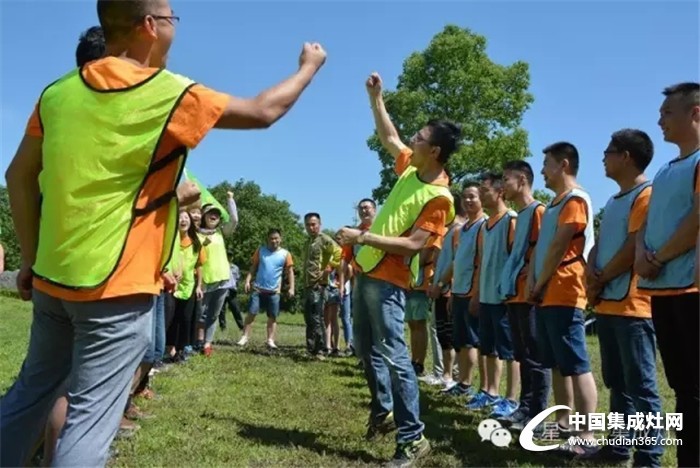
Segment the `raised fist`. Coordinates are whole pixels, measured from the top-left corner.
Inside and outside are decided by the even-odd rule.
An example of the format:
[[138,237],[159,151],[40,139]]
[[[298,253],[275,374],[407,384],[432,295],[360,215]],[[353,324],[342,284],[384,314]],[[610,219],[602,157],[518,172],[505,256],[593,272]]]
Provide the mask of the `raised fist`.
[[320,44],[316,43],[305,43],[302,50],[299,60],[300,67],[307,66],[313,66],[317,71],[325,62],[327,54]]
[[369,77],[366,82],[366,87],[368,92],[370,96],[375,97],[380,95],[382,90],[382,81],[381,77],[378,73],[374,72]]
[[177,197],[179,202],[181,206],[186,206],[192,204],[196,202],[200,199],[200,190],[194,182],[190,181],[185,181],[177,187]]

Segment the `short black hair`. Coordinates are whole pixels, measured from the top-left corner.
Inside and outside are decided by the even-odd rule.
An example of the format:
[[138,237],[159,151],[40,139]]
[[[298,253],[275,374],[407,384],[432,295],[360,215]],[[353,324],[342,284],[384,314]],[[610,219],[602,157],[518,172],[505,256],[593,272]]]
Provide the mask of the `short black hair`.
[[76,62],[78,67],[81,67],[87,63],[103,57],[106,50],[106,44],[102,28],[99,26],[93,26],[82,33],[79,38],[79,42],[76,51]]
[[440,153],[437,160],[442,164],[446,164],[450,156],[458,147],[461,137],[461,128],[454,123],[447,120],[439,119],[431,119],[426,125],[431,130],[430,144],[440,147]]
[[100,24],[103,29],[105,38],[107,42],[120,41],[129,35],[135,27],[138,21],[143,17],[153,13],[152,7],[156,2],[156,0],[98,0],[97,5],[97,11]]
[[643,172],[648,166],[653,158],[654,148],[651,138],[643,131],[635,129],[622,129],[612,134],[611,139],[611,143],[615,150],[622,152],[628,151],[637,169]]
[[565,160],[569,161],[569,166],[573,175],[576,176],[579,168],[579,154],[577,148],[572,144],[568,142],[562,141],[550,145],[543,149],[543,155],[549,153],[555,160],[561,163]]
[[478,189],[480,185],[479,181],[471,179],[464,182],[462,187],[462,191],[469,188],[476,188]]
[[455,210],[456,215],[462,216],[465,214],[465,210],[463,208],[461,201],[462,194],[460,192],[456,191],[452,191],[453,202]]
[[321,215],[315,212],[310,212],[304,215],[304,220],[305,222],[314,217],[321,221]]
[[277,234],[281,236],[282,234],[280,229],[278,228],[270,228],[267,233],[267,237],[269,237],[272,235]]
[[367,202],[370,203],[376,210],[376,203],[373,199],[369,198],[364,198],[358,202],[357,207],[359,208],[363,203]]
[[534,174],[531,165],[527,162],[523,160],[514,160],[508,161],[503,165],[503,171],[513,171],[522,172],[525,176],[529,186],[532,187],[534,180]]
[[694,82],[685,82],[667,87],[663,91],[663,95],[667,97],[678,95],[682,96],[688,107],[699,106],[700,104],[700,83]]
[[498,189],[502,188],[503,184],[503,174],[499,173],[487,171],[481,174],[479,178],[480,182],[486,182],[486,181],[490,182],[492,187]]

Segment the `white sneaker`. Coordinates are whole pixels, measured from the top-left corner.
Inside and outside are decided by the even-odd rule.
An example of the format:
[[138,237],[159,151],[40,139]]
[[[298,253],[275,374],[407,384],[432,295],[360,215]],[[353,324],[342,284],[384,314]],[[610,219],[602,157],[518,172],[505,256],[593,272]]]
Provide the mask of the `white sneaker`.
[[441,385],[443,385],[443,391],[448,391],[458,383],[453,380],[454,379],[445,379],[444,377],[440,377]]
[[278,349],[277,345],[275,344],[273,340],[267,340],[267,347],[271,349]]
[[236,344],[239,346],[245,346],[248,342],[248,337],[244,335]]
[[433,386],[442,384],[442,382],[441,378],[436,377],[435,375],[430,374],[418,378],[418,380],[423,382],[429,385]]

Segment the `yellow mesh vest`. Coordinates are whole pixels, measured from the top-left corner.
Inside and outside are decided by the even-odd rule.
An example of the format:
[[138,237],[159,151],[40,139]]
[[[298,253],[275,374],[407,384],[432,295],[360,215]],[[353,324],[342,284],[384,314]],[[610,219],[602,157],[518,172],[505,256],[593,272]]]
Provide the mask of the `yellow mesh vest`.
[[[398,237],[410,232],[426,204],[433,199],[442,196],[452,201],[452,195],[447,187],[424,183],[418,177],[416,167],[409,167],[398,179],[369,230],[370,233],[391,237]],[[356,261],[364,273],[368,273],[377,267],[386,254],[386,252],[364,244],[359,250],[356,256]],[[416,281],[419,271],[418,254],[409,259],[411,272],[412,282]],[[451,223],[455,215],[454,206],[452,203],[446,224]]]
[[[100,287],[109,279],[119,264],[129,232],[138,218],[169,203],[170,214],[167,232],[163,242],[161,269],[168,263],[176,234],[177,204],[175,189],[187,155],[187,148],[181,147],[154,163],[158,146],[173,111],[192,82],[178,75],[162,70],[135,86],[118,90],[95,90],[84,82],[79,70],[74,70],[46,88],[40,99],[39,110],[44,133],[42,151],[42,171],[38,179],[42,195],[41,216],[37,257],[33,269],[36,276],[60,286],[77,289]],[[139,195],[148,182],[149,175],[170,164],[178,164],[179,170],[170,190],[142,206],[137,206]]]

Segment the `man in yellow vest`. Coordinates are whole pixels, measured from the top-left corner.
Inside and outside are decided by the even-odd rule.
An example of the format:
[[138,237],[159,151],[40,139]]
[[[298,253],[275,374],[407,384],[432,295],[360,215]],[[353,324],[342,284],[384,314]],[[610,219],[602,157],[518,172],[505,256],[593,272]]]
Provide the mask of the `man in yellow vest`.
[[[420,420],[418,386],[404,338],[404,324],[406,292],[416,281],[418,270],[418,251],[439,245],[454,217],[453,199],[448,187],[449,179],[444,169],[448,159],[457,147],[461,132],[457,126],[445,120],[431,120],[411,138],[411,148],[403,144],[385,108],[381,92],[383,83],[377,73],[370,76],[366,84],[379,137],[384,147],[395,159],[395,170],[399,178],[368,231],[343,227],[338,233],[339,241],[345,245],[361,244],[352,268],[358,273],[352,295],[355,344],[358,355],[362,360],[372,397],[372,411],[370,417],[370,426],[390,427],[393,419],[397,427],[397,449],[390,466],[410,466],[430,451],[430,444],[423,435],[424,425]],[[377,390],[377,379],[385,379],[387,373],[391,379],[391,397]],[[383,357],[383,365],[378,365],[369,358],[374,351]],[[393,415],[391,404],[393,395]]]
[[106,56],[64,75],[44,90],[17,152],[6,173],[8,192],[22,259],[17,285],[22,298],[34,302],[34,315],[28,352],[17,380],[0,402],[0,466],[23,466],[61,383],[67,380],[69,400],[66,423],[59,438],[53,461],[56,465],[102,466],[106,463],[110,444],[118,429],[134,372],[148,345],[155,297],[163,287],[161,274],[170,257],[176,230],[176,189],[189,147],[194,148],[213,127],[229,129],[267,128],[291,108],[325,61],[326,54],[319,44],[304,44],[297,73],[253,99],[241,99],[217,92],[165,70],[165,62],[178,20],[166,0],[97,0],[97,11],[106,41]]

